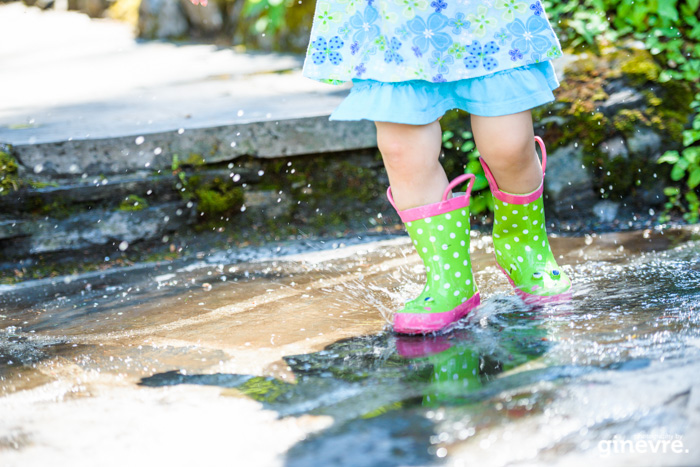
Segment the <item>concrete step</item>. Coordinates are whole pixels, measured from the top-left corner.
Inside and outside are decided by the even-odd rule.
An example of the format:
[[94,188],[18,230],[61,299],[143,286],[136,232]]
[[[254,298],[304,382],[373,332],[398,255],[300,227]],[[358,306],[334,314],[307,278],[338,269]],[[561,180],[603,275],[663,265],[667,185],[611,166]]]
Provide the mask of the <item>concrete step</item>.
[[136,41],[128,25],[110,20],[91,20],[79,13],[44,11],[14,3],[0,6],[0,29],[14,39],[0,46],[0,83],[0,143],[10,144],[18,160],[32,172],[56,175],[116,173],[168,165],[173,153],[197,153],[220,160],[228,160],[244,154],[260,157],[274,157],[366,148],[376,146],[372,123],[366,122],[328,122],[327,117],[347,93],[348,87],[336,87],[318,83],[301,77],[302,56],[276,54],[243,53],[213,45]]
[[[329,122],[328,116],[347,94],[349,87],[324,85],[301,76],[303,57],[287,54],[262,54],[205,44],[136,40],[128,25],[108,19],[95,20],[77,12],[44,11],[15,3],[0,5],[0,30],[13,40],[0,43],[0,149],[16,159],[22,189],[0,196],[0,259],[59,252],[151,239],[155,240],[173,230],[181,231],[201,217],[196,205],[183,196],[179,177],[196,177],[201,185],[218,178],[243,191],[246,223],[272,221],[280,217],[282,208],[298,203],[277,185],[290,168],[273,162],[277,158],[335,153],[360,154],[360,164],[373,163],[367,149],[377,146],[372,122]],[[132,212],[118,209],[121,202],[132,194],[148,200],[148,209]],[[250,215],[253,207],[265,215]],[[295,186],[309,183],[297,179]],[[309,166],[308,156],[301,165]]]

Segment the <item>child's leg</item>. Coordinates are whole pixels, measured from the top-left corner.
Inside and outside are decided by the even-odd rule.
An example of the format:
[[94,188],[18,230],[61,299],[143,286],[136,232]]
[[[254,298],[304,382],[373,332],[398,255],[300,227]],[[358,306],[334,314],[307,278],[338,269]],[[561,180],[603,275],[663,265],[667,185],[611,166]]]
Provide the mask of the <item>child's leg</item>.
[[422,293],[394,314],[394,330],[400,333],[419,334],[437,331],[460,319],[480,303],[480,298],[472,273],[469,252],[470,233],[468,204],[471,188],[464,194],[442,202],[443,196],[448,196],[450,187],[475,179],[473,175],[462,175],[449,184],[439,160],[441,145],[441,129],[438,122],[420,126],[377,122],[378,145],[383,157],[391,185],[388,195],[405,225],[413,244],[425,267],[426,283]]
[[[535,151],[535,141],[530,111],[499,117],[486,117],[472,116],[472,127],[493,196],[494,210],[493,241],[497,262],[520,296],[527,301],[536,302],[565,299],[570,297],[571,281],[559,267],[551,250],[547,237],[543,203],[543,176],[542,167]],[[542,150],[545,158],[543,142],[538,139]]]
[[529,193],[537,189],[542,182],[542,171],[540,162],[535,150],[533,124],[530,110],[519,113],[496,117],[471,116],[472,129],[477,147],[481,155],[488,165],[496,180],[500,190],[513,194]]
[[436,121],[427,125],[410,125],[385,122],[376,122],[378,146],[383,158],[384,163],[389,179],[394,199],[398,209],[403,210],[438,202],[448,184],[447,177],[439,161],[439,156],[441,151],[442,135],[440,124]]

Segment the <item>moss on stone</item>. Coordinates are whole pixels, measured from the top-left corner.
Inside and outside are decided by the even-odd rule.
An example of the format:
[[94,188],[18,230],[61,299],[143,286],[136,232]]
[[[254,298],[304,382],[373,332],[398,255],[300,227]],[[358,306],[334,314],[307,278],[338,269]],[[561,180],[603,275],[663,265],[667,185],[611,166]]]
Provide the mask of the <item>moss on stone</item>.
[[[692,93],[687,83],[675,81],[663,83],[658,82],[661,68],[650,53],[644,50],[621,48],[607,51],[601,56],[586,54],[569,64],[565,70],[566,78],[555,92],[557,99],[556,103],[534,110],[535,120],[544,119],[545,139],[551,148],[577,143],[584,149],[583,162],[594,175],[594,188],[601,193],[602,197],[623,198],[635,195],[637,189],[650,188],[654,181],[653,174],[658,172],[659,168],[644,157],[611,158],[600,149],[602,143],[611,138],[620,137],[626,139],[633,137],[640,128],[648,128],[661,136],[665,145],[671,146],[680,144],[682,132],[691,114]],[[632,87],[644,96],[644,103],[635,108],[622,108],[611,114],[601,112],[602,104],[610,97],[605,91],[611,82]]]
[[616,58],[621,62],[619,69],[633,84],[639,85],[643,85],[650,81],[653,82],[657,80],[661,72],[661,68],[648,51],[637,49],[617,51]]
[[148,203],[145,199],[134,194],[131,194],[121,201],[117,209],[120,211],[139,211],[144,209],[148,207]]
[[0,196],[8,194],[19,189],[22,185],[22,181],[19,176],[19,166],[15,158],[7,152],[0,151]]
[[197,206],[199,211],[206,220],[212,220],[213,218],[232,215],[240,210],[243,205],[244,199],[243,189],[232,182],[217,177],[210,182],[206,183],[197,182],[198,186],[194,190],[194,194],[197,201]]

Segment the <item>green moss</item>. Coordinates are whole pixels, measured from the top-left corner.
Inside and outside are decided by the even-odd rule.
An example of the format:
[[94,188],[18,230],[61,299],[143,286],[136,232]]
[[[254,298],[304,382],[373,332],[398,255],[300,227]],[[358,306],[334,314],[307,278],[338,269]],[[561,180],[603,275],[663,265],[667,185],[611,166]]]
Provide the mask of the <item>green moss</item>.
[[21,188],[22,182],[18,175],[19,166],[15,158],[8,153],[0,151],[0,196],[6,195]]
[[190,153],[188,157],[181,164],[186,165],[194,167],[200,167],[206,164],[206,160],[205,159],[202,155],[195,153]]
[[26,183],[28,183],[30,187],[37,189],[45,188],[50,187],[58,187],[59,185],[58,183],[54,182],[47,182],[30,180]]
[[206,184],[202,184],[201,180],[191,180],[192,185],[195,186],[194,193],[199,212],[203,213],[203,217],[210,219],[223,216],[232,215],[240,210],[243,205],[244,199],[243,189],[232,182],[223,180],[218,177]]
[[617,54],[621,62],[619,69],[633,84],[642,85],[648,82],[656,82],[661,72],[661,68],[656,62],[651,54],[647,50],[633,50],[622,51]]
[[629,135],[635,131],[635,128],[641,125],[646,126],[651,126],[651,122],[643,112],[637,109],[621,109],[613,118],[613,125],[618,132]]
[[117,209],[120,211],[139,211],[144,209],[148,207],[148,203],[145,199],[136,195],[132,194],[125,198],[119,205]]

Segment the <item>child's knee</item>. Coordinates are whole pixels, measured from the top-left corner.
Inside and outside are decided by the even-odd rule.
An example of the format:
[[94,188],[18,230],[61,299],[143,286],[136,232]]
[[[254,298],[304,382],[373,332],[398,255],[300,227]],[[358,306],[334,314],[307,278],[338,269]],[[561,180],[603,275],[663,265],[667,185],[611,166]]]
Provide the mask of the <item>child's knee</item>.
[[535,148],[533,139],[529,137],[523,137],[512,135],[507,135],[497,141],[492,141],[485,150],[480,149],[487,159],[490,166],[497,169],[506,170],[518,170],[523,167],[529,166],[535,156]]

